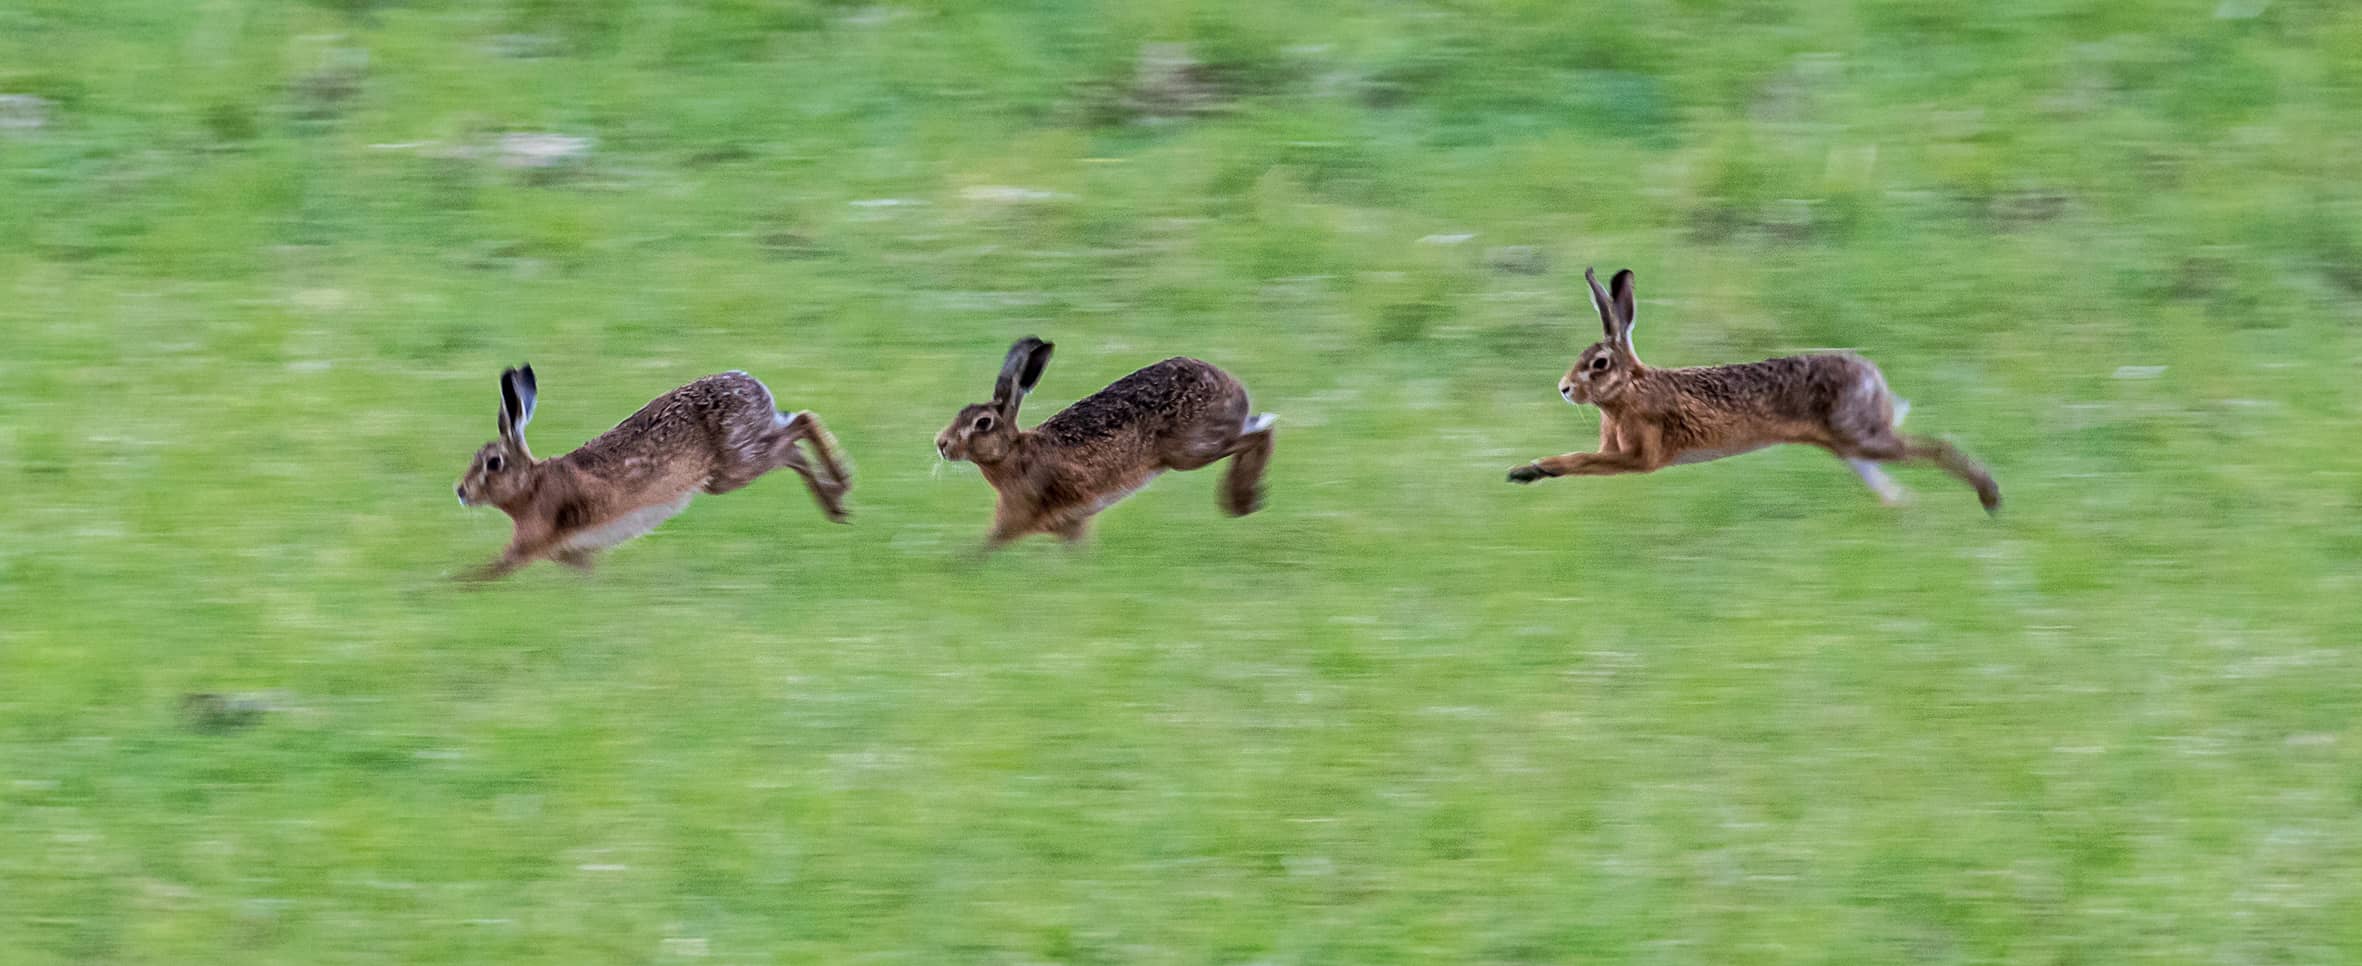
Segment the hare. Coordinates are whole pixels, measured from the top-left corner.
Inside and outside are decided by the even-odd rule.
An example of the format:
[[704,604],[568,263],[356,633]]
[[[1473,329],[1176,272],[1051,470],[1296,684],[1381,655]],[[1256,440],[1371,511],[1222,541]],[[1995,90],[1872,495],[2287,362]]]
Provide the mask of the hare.
[[1198,359],[1174,357],[1135,371],[1027,431],[1016,425],[1020,404],[1041,378],[1055,346],[1030,336],[1017,341],[1008,352],[989,401],[964,407],[935,442],[944,460],[974,462],[998,495],[995,518],[983,550],[987,553],[1030,533],[1051,533],[1072,544],[1084,538],[1091,518],[1167,470],[1194,470],[1226,457],[1232,459],[1221,494],[1221,508],[1234,517],[1256,512],[1262,501],[1260,481],[1273,449],[1272,415],[1250,416],[1250,399],[1244,387],[1225,371]]
[[1901,435],[1897,428],[1909,405],[1893,397],[1876,365],[1853,354],[1823,354],[1776,358],[1756,363],[1656,370],[1642,364],[1632,344],[1635,306],[1632,271],[1618,271],[1604,291],[1589,268],[1584,276],[1605,328],[1605,339],[1585,349],[1557,387],[1569,404],[1596,406],[1602,413],[1599,451],[1546,457],[1509,471],[1510,482],[1525,484],[1549,477],[1653,472],[1667,466],[1710,461],[1777,444],[1799,443],[1823,447],[1845,461],[1883,503],[1900,504],[1906,495],[1880,468],[1880,462],[1930,462],[1972,486],[1987,513],[1996,512],[2002,499],[1998,485],[1982,467],[1945,440]]
[[[503,371],[497,438],[481,447],[455,489],[462,506],[494,505],[514,522],[513,538],[500,557],[470,576],[495,579],[544,556],[579,570],[589,570],[596,552],[643,534],[685,508],[696,493],[722,494],[742,487],[782,466],[801,475],[830,521],[847,522],[842,500],[851,482],[830,435],[813,412],[779,412],[766,385],[739,370],[705,377],[657,397],[617,426],[570,453],[548,460],[534,460],[523,433],[535,410],[537,390],[534,370],[529,366]],[[810,443],[817,466],[795,447],[799,441]]]

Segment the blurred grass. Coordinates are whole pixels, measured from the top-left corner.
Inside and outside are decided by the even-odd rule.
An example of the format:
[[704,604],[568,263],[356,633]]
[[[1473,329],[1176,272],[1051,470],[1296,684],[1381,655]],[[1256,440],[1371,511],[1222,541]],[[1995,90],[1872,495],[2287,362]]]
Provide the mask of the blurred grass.
[[[40,97],[37,121],[0,133],[0,954],[8,962],[1265,962],[2329,962],[2362,959],[2362,607],[2362,462],[2350,444],[2362,405],[2362,8],[2329,0],[2014,0],[1986,5],[1698,0],[1483,4],[568,2],[14,3],[0,7],[0,93]],[[497,550],[505,523],[451,507],[449,484],[491,428],[498,368],[529,358],[544,375],[538,446],[558,453],[686,378],[741,367],[828,419],[861,468],[854,528],[827,528],[788,478],[702,503],[585,579],[545,567],[478,594],[442,580]],[[1504,467],[1594,439],[1551,388],[1593,326],[1577,275],[1587,262],[1639,271],[1646,357],[1681,365],[1848,345],[1878,358],[1925,430],[1954,434],[1993,465],[2012,502],[1993,523],[1949,479],[1912,471],[1918,506],[1885,512],[1825,455],[1783,451],[1650,477],[1506,487]],[[1025,331],[1060,342],[1035,418],[1140,364],[1183,351],[1231,368],[1283,422],[1269,511],[1238,523],[1217,516],[1210,473],[1169,477],[1106,516],[1090,551],[1034,546],[972,566],[990,495],[972,471],[938,470],[927,442]],[[546,170],[499,165],[500,137],[533,131],[591,139],[587,156]],[[242,731],[188,727],[189,692],[253,695],[272,710]]]

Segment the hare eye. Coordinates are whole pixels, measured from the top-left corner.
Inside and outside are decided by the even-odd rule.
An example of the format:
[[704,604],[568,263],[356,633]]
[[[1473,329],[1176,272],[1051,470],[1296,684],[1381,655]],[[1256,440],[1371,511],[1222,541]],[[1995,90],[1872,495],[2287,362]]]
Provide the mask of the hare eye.
[[1604,370],[1609,365],[1609,360],[1604,356],[1595,357],[1591,365],[1592,370]]
[[504,466],[505,461],[503,457],[498,455],[494,455],[487,458],[485,465],[488,472],[501,472]]
[[993,417],[989,416],[978,417],[974,424],[974,431],[979,432],[989,432],[994,427],[995,423]]

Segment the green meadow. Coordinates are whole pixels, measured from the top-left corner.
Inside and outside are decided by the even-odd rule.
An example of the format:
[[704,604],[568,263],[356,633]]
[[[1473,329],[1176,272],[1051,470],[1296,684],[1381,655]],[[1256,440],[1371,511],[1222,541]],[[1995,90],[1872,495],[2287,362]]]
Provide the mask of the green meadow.
[[[0,33],[0,963],[1642,964],[2326,964],[2362,955],[2362,6],[2331,0],[1536,0],[1524,2],[593,0],[7,0]],[[537,451],[560,454],[692,377],[742,368],[827,421],[857,468],[850,527],[826,524],[790,473],[709,499],[581,575],[545,563],[491,586],[450,580],[500,549],[506,519],[455,505],[451,485],[493,430],[502,366],[538,369]],[[1638,272],[1642,357],[1687,366],[1843,346],[1878,360],[1921,432],[1948,435],[1990,465],[2009,501],[1996,519],[1940,472],[1898,469],[1916,502],[1888,510],[1824,452],[1789,448],[1644,476],[1507,485],[1509,466],[1596,443],[1596,415],[1558,401],[1555,380],[1596,333],[1583,267]],[[978,562],[991,491],[930,443],[1026,333],[1058,343],[1030,422],[1155,359],[1193,354],[1233,371],[1280,421],[1267,510],[1235,521],[1216,510],[1219,470],[1169,475],[1102,516],[1086,548],[1037,539]]]

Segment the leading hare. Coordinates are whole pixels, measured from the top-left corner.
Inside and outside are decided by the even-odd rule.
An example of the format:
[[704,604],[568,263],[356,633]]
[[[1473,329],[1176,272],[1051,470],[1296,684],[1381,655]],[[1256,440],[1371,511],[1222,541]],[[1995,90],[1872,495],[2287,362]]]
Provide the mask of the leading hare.
[[1571,404],[1596,406],[1602,414],[1599,450],[1546,457],[1509,471],[1508,480],[1521,485],[1550,477],[1654,472],[1667,466],[1709,461],[1783,443],[1819,446],[1846,461],[1882,502],[1899,503],[1905,494],[1878,465],[1889,462],[1931,462],[1973,487],[1988,514],[1997,510],[2002,498],[1997,484],[1982,467],[1945,440],[1902,435],[1896,427],[1909,406],[1893,397],[1876,365],[1850,353],[1792,356],[1745,364],[1667,369],[1650,368],[1640,361],[1631,339],[1636,317],[1632,271],[1618,271],[1604,291],[1589,268],[1584,274],[1606,336],[1586,349],[1559,383],[1559,394]]

